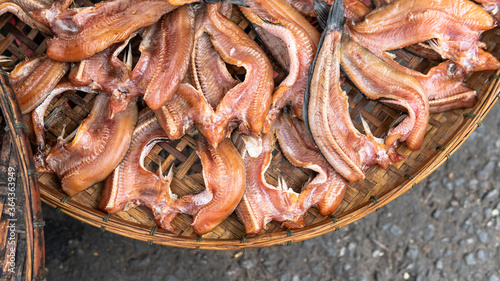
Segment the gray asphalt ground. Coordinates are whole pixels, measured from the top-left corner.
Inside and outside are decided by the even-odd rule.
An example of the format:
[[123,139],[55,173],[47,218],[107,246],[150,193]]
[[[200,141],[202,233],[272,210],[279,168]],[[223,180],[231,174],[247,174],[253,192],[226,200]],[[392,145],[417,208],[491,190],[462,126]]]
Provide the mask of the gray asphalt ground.
[[500,110],[497,104],[485,119],[484,123],[450,159],[427,179],[380,210],[338,231],[289,246],[247,250],[243,255],[238,251],[199,251],[147,244],[107,232],[103,233],[96,228],[80,222],[45,205],[44,209],[46,248],[46,270],[47,280],[215,280],[282,280],[286,281],[345,280],[500,280]]

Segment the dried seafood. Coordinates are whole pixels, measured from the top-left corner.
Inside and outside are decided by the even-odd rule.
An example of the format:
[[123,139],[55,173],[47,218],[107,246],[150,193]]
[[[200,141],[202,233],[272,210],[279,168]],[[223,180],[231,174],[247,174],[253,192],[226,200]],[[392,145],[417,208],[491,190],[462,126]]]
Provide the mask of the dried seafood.
[[36,11],[31,14],[40,22],[50,28],[55,37],[47,42],[47,55],[54,60],[69,62],[77,62],[90,57],[116,43],[126,40],[132,34],[141,28],[151,25],[158,21],[162,15],[176,9],[166,1],[148,0],[131,1],[127,0],[112,0],[99,3],[92,7],[87,7],[79,9],[70,9],[71,0],[64,0],[64,2],[57,1],[49,8]]
[[343,70],[359,89],[369,98],[375,100],[381,99],[385,103],[401,107],[407,111],[408,117],[394,128],[389,131],[385,143],[389,147],[396,148],[398,141],[406,141],[407,146],[413,150],[420,148],[426,131],[429,117],[429,104],[427,95],[421,83],[415,77],[396,70],[362,46],[355,42],[347,35],[342,38],[340,53],[340,58]]
[[[422,145],[430,114],[473,105],[477,99],[476,92],[463,82],[469,72],[500,69],[500,61],[484,50],[486,45],[478,40],[481,34],[497,25],[493,16],[498,17],[498,1],[438,0],[380,0],[376,1],[340,0],[326,2],[303,0],[233,0],[229,2],[185,0],[153,1],[106,0],[91,7],[73,7],[70,0],[58,0],[54,2],[16,0],[0,4],[0,13],[13,12],[30,25],[54,36],[47,43],[47,54],[20,63],[9,76],[24,113],[31,112],[36,140],[36,159],[38,171],[58,174],[64,192],[71,196],[106,178],[100,209],[113,214],[141,204],[151,209],[158,225],[168,231],[176,232],[174,218],[181,213],[193,216],[193,233],[202,235],[213,230],[235,210],[249,233],[260,233],[272,219],[287,228],[303,228],[307,211],[314,206],[324,217],[333,214],[340,204],[349,183],[364,179],[366,168],[376,164],[384,168],[404,158],[396,152],[399,143],[404,142],[409,149],[416,150]],[[176,168],[169,162],[153,173],[145,165],[145,157],[158,142],[177,140],[187,134],[197,137],[196,151],[201,161],[205,190],[197,194],[179,197],[170,190]],[[64,138],[64,131],[56,141],[46,141],[44,118],[45,112],[55,97],[68,90],[98,94],[91,112],[76,131]],[[347,95],[341,88],[347,78],[367,97],[402,111],[400,122],[391,127],[382,138],[375,137],[358,111],[352,117],[360,117],[365,133],[358,132],[351,118]],[[289,162],[297,167],[312,170],[310,179],[299,192],[288,188],[284,177],[279,176],[275,187],[266,180],[265,173],[271,162],[276,141]],[[275,88],[273,65],[265,51],[244,31],[230,19],[233,14],[236,5],[287,75]],[[426,74],[399,64],[389,52],[401,48],[430,58],[447,60],[434,64]],[[324,31],[322,35],[303,15],[316,16]],[[229,137],[233,134],[245,143],[240,154]],[[148,107],[137,121],[137,105],[142,99]],[[162,167],[170,166],[170,171],[164,176]],[[68,76],[69,62],[74,62]]]
[[495,21],[488,13],[472,2],[467,0],[431,0],[427,1],[405,0],[397,0],[392,3],[374,11],[365,16],[365,20],[357,24],[347,22],[348,30],[353,39],[379,56],[385,56],[384,52],[397,49],[431,39],[431,45],[435,51],[445,58],[452,60],[468,71],[494,70],[500,68],[500,63],[495,57],[483,50],[484,44],[479,41],[480,33],[495,27]]
[[18,100],[22,113],[25,114],[35,109],[48,95],[51,91],[59,82],[69,69],[69,64],[52,60],[45,55],[41,55],[27,60],[17,65],[15,69],[9,74],[9,79]]
[[337,0],[332,7],[326,29],[323,33],[319,48],[310,72],[304,100],[304,120],[318,148],[332,166],[345,178],[350,182],[354,182],[364,179],[364,172],[369,166],[377,164],[386,169],[391,163],[403,160],[396,152],[385,145],[382,140],[377,139],[370,133],[363,135],[353,125],[348,109],[347,96],[340,86],[339,80],[340,72],[340,47],[344,18],[342,2]]
[[306,74],[314,58],[320,35],[318,31],[303,17],[284,2],[280,0],[270,1],[258,0],[244,1],[250,8],[240,7],[243,13],[247,19],[273,35],[281,39],[287,47],[290,60],[288,71],[289,73],[287,77],[279,86],[273,94],[271,109],[267,115],[264,132],[267,133],[283,107],[290,105],[294,114],[302,118],[302,111],[303,95],[306,85],[307,76]]
[[157,142],[168,140],[163,130],[157,121],[153,114],[144,114],[134,132],[129,152],[113,173],[106,181],[100,205],[100,209],[110,213],[114,213],[139,205],[144,205],[152,210],[156,221],[160,227],[173,232],[177,230],[170,224],[178,213],[184,213],[194,216],[193,224],[193,231],[199,235],[205,234],[213,229],[233,212],[243,195],[245,172],[242,159],[234,147],[231,141],[227,139],[223,140],[217,148],[210,147],[202,137],[198,140],[197,152],[203,165],[203,172],[206,190],[195,195],[187,195],[179,198],[171,192],[170,187],[173,177],[172,167],[166,177],[161,174],[157,175],[145,169],[143,162],[145,157]]
[[72,196],[96,183],[105,179],[116,167],[125,155],[129,146],[133,130],[137,121],[137,106],[132,102],[126,109],[112,118],[109,106],[109,98],[104,94],[99,94],[90,114],[81,124],[73,140],[69,142],[70,138],[60,138],[50,150],[46,156],[38,156],[41,161],[37,161],[37,170],[41,172],[49,172],[57,174],[61,179],[61,187],[64,192]]
[[[244,159],[246,171],[246,189],[243,198],[236,211],[243,223],[247,233],[255,234],[264,229],[265,225],[272,220],[280,222],[287,228],[302,228],[305,224],[304,218],[310,207],[317,207],[320,213],[325,216],[331,215],[337,208],[342,200],[345,191],[347,187],[347,181],[334,170],[325,160],[316,148],[305,127],[304,123],[287,113],[279,116],[271,133],[266,135],[261,138],[245,137],[245,147],[242,153]],[[274,187],[266,181],[264,174],[270,164],[275,142],[275,133],[281,149],[288,160],[296,166],[313,170],[317,173],[311,181],[298,193],[287,187],[284,178],[278,178],[278,186]],[[255,144],[261,148],[260,153],[256,148]]]

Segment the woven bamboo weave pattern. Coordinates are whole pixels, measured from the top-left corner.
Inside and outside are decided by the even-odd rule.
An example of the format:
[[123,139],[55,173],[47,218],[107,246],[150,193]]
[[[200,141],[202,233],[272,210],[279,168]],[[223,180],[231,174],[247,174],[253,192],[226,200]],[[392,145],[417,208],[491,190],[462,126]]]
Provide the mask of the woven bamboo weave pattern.
[[[71,198],[67,197],[61,190],[58,178],[52,174],[42,174],[38,177],[43,201],[61,211],[99,228],[103,231],[111,231],[129,237],[147,242],[181,247],[219,250],[284,245],[310,238],[335,230],[367,215],[399,196],[423,179],[448,159],[477,127],[481,125],[481,121],[498,98],[499,86],[498,73],[489,71],[470,74],[466,79],[467,84],[476,90],[479,98],[477,104],[472,108],[451,111],[431,115],[423,143],[419,150],[412,151],[402,144],[397,151],[407,158],[403,161],[391,166],[386,170],[373,166],[367,171],[365,180],[350,185],[340,206],[332,217],[322,217],[316,209],[310,209],[307,215],[305,228],[291,231],[281,228],[279,223],[272,222],[258,235],[245,235],[245,228],[234,213],[211,232],[200,237],[194,235],[191,225],[192,217],[180,214],[172,223],[180,232],[169,233],[156,227],[152,214],[149,210],[141,207],[110,215],[97,209],[102,191],[101,182]],[[180,196],[201,192],[204,188],[200,162],[195,152],[197,136],[185,136],[179,140],[157,144],[145,160],[145,165],[150,171],[157,172],[161,164],[161,171],[167,171],[174,164],[174,176],[171,191]],[[26,57],[44,53],[47,37],[7,14],[0,17],[0,53],[10,58],[9,62],[2,64],[6,68],[11,68]],[[96,95],[78,92],[66,92],[52,102],[44,118],[49,140],[60,136],[65,125],[66,135],[74,131],[90,111]],[[352,86],[347,86],[351,116],[358,130],[362,131],[360,115],[368,122],[375,136],[380,137],[384,135],[391,124],[401,115],[399,111],[366,98]],[[299,169],[289,163],[276,146],[266,178],[270,184],[277,185],[278,176],[283,176],[288,186],[299,191],[312,175],[311,171]],[[425,72],[439,63],[414,56],[403,50],[396,50],[397,60],[410,68]],[[495,29],[484,33],[482,40],[487,46],[486,50],[500,58],[500,29]],[[255,39],[252,29],[235,7],[232,20]],[[138,48],[140,37],[136,36],[131,43],[135,62],[140,54]],[[275,66],[277,84],[287,76],[279,67]],[[232,69],[234,75],[238,76],[240,69]],[[80,2],[76,5],[90,5],[90,2]]]

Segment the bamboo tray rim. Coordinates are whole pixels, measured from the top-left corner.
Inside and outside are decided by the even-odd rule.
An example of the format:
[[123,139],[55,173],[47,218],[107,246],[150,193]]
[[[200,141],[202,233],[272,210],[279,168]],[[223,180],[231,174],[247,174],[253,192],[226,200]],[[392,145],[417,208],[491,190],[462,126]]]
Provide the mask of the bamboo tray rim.
[[222,239],[181,236],[169,233],[154,226],[150,228],[143,225],[124,220],[98,210],[80,204],[64,194],[39,183],[42,201],[62,212],[72,217],[99,228],[103,231],[107,231],[127,237],[147,242],[149,244],[156,244],[193,249],[220,250],[235,250],[247,248],[256,248],[273,246],[288,245],[321,235],[341,228],[381,208],[416,185],[448,160],[455,151],[468,139],[475,129],[481,126],[483,119],[499,99],[500,83],[500,70],[489,77],[490,85],[485,93],[485,97],[481,105],[476,105],[472,111],[464,114],[461,124],[448,141],[442,144],[436,144],[436,149],[429,159],[416,168],[414,175],[406,174],[405,179],[398,183],[395,187],[378,198],[370,197],[371,201],[360,205],[350,211],[315,224],[296,230],[284,230],[278,232],[244,236],[240,239]]

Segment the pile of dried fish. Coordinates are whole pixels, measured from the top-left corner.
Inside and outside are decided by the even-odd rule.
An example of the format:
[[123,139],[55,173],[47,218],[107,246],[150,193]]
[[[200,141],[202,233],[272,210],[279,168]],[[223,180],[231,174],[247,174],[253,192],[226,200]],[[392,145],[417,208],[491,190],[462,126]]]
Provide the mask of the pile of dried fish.
[[[173,233],[177,231],[171,223],[179,212],[193,216],[193,232],[199,235],[209,232],[236,210],[248,233],[258,233],[272,220],[280,222],[287,228],[299,228],[305,225],[304,217],[311,207],[316,207],[323,216],[331,215],[339,205],[349,184],[364,179],[367,168],[376,164],[384,168],[405,158],[395,151],[403,141],[413,151],[422,145],[430,114],[474,105],[477,99],[475,91],[463,83],[464,76],[473,71],[500,69],[500,62],[485,50],[479,38],[484,31],[494,28],[499,14],[499,1],[437,0],[373,0],[374,11],[359,0],[320,2],[315,0],[234,0],[230,2],[185,0],[107,0],[90,7],[72,7],[71,0],[57,0],[53,3],[18,0],[0,4],[0,13],[11,12],[33,27],[53,36],[47,43],[47,54],[22,61],[9,75],[24,114],[31,114],[36,139],[35,150],[37,170],[58,174],[64,192],[72,196],[98,182],[105,181],[99,208],[112,214],[141,204],[151,209],[159,226]],[[201,193],[179,197],[170,190],[175,168],[171,166],[166,177],[160,167],[157,174],[145,169],[144,159],[156,143],[178,139],[194,130],[198,131],[196,151],[201,161],[206,190]],[[65,91],[80,91],[97,94],[93,109],[77,130],[64,138],[64,133],[55,141],[46,141],[43,117],[51,101]],[[379,101],[404,112],[399,123],[393,125],[383,138],[374,137],[363,118],[364,134],[356,129],[349,113],[348,98],[342,88],[347,78],[370,99]],[[293,165],[314,171],[314,175],[298,194],[280,177],[278,186],[269,185],[264,175],[271,161],[276,139],[283,154]],[[430,59],[443,58],[442,62],[425,74],[398,64],[390,51],[402,48]],[[240,9],[265,46],[260,46],[230,20],[233,9]],[[275,85],[273,67],[267,52],[288,74],[279,85]],[[140,58],[134,63],[129,42],[140,37]],[[246,74],[240,80],[228,70],[228,64],[244,69]],[[141,98],[150,109],[139,116],[137,106]],[[317,18],[321,28],[315,28],[305,16]],[[243,147],[238,150],[233,141],[237,138],[244,141]]]

